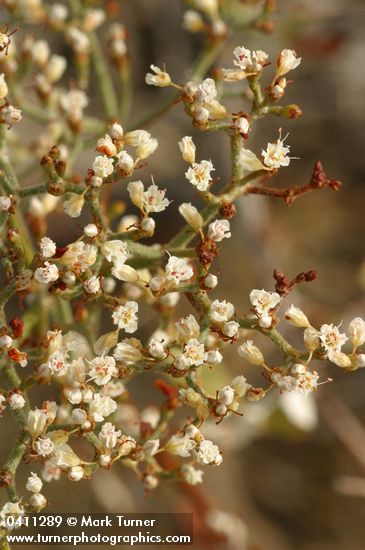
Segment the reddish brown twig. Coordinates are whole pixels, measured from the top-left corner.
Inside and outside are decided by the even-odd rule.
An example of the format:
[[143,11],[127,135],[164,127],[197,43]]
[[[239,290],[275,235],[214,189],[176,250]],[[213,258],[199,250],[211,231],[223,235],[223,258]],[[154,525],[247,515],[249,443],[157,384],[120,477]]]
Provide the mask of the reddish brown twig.
[[289,206],[300,196],[317,189],[328,187],[335,191],[337,191],[341,185],[341,182],[337,180],[330,180],[327,176],[320,161],[316,161],[310,181],[306,184],[302,186],[294,186],[287,188],[264,187],[252,185],[248,185],[245,189],[245,194],[257,194],[270,196],[280,198]]

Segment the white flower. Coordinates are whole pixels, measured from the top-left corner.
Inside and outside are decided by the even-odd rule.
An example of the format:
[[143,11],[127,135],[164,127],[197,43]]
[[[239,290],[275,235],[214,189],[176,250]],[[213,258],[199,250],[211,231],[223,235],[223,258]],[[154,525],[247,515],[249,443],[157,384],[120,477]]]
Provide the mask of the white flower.
[[82,241],[78,241],[67,246],[67,249],[60,259],[60,261],[67,266],[81,271],[82,272],[87,270],[91,266],[95,263],[97,255],[97,247],[90,244],[86,244]]
[[308,328],[310,325],[309,321],[305,314],[298,308],[293,305],[291,305],[289,309],[285,312],[285,319],[291,324],[297,327],[302,328]]
[[2,107],[1,112],[1,116],[4,120],[7,125],[11,126],[21,121],[22,119],[22,111],[14,106],[12,105],[7,105],[4,107]]
[[137,320],[138,304],[134,301],[128,301],[124,306],[120,306],[115,309],[112,315],[113,322],[117,325],[119,329],[124,329],[128,333],[132,333],[136,331],[138,327],[138,318]]
[[151,339],[148,345],[148,351],[150,355],[156,359],[161,360],[163,360],[167,355],[163,342],[162,342],[155,338],[151,338]]
[[186,317],[181,319],[177,322],[175,324],[179,334],[179,339],[186,342],[191,338],[198,338],[200,334],[200,327],[193,314],[191,314]]
[[8,87],[5,80],[5,76],[4,73],[0,73],[0,100],[5,99],[8,93]]
[[148,85],[152,85],[160,87],[165,87],[170,85],[171,84],[171,80],[170,76],[167,72],[162,70],[158,67],[154,65],[150,65],[151,70],[156,74],[148,73],[146,74],[145,81]]
[[276,77],[284,75],[299,66],[301,62],[301,58],[298,58],[296,52],[290,49],[283,49],[280,53],[278,57],[277,62]]
[[191,136],[184,136],[178,143],[178,145],[182,154],[183,159],[190,164],[194,164],[195,160],[196,147],[193,141]]
[[139,276],[137,271],[132,267],[126,264],[117,263],[113,266],[112,271],[112,275],[118,279],[127,282],[135,282],[139,280]]
[[57,376],[61,376],[67,373],[68,367],[65,357],[62,351],[56,350],[50,355],[47,363],[46,364],[51,373]]
[[348,338],[344,333],[340,333],[339,329],[340,328],[332,324],[325,324],[320,327],[319,336],[321,342],[323,346],[327,352],[332,351],[340,351],[342,347],[348,339]]
[[211,306],[211,310],[209,316],[212,321],[218,323],[222,323],[226,322],[230,320],[234,314],[234,306],[230,303],[225,300],[221,301],[217,299],[212,302]]
[[104,385],[108,383],[112,378],[118,375],[118,370],[115,365],[116,365],[114,357],[110,356],[105,356],[101,357],[97,357],[88,362],[91,367],[89,372],[90,380],[94,381],[98,385]]
[[128,246],[126,242],[119,240],[111,240],[101,244],[100,249],[104,257],[110,262],[117,264],[124,264],[128,257]]
[[166,192],[165,190],[161,190],[153,183],[144,193],[143,208],[146,213],[155,212],[161,212],[165,210],[170,203],[170,202],[165,196]]
[[230,386],[228,385],[218,391],[218,401],[223,404],[228,406],[231,405],[234,399],[235,395],[234,389]]
[[262,150],[263,161],[265,166],[271,170],[280,168],[282,166],[288,166],[290,162],[290,157],[286,156],[290,153],[290,146],[284,146],[284,142],[287,136],[283,139],[281,139],[281,131],[279,131],[280,137],[273,143],[268,143],[266,151]]
[[200,343],[196,338],[189,339],[184,348],[183,355],[182,354],[183,362],[185,367],[198,366],[204,363],[206,359],[207,355],[205,351],[204,344]]
[[193,276],[194,272],[189,262],[186,258],[179,258],[175,256],[170,256],[166,266],[166,277],[169,281],[173,281],[176,285],[183,281],[188,280]]
[[45,284],[56,281],[58,279],[59,275],[59,271],[56,265],[45,262],[44,267],[40,268],[42,267],[36,269],[34,275],[37,281],[41,283]]
[[180,469],[180,472],[185,482],[189,484],[190,485],[196,485],[200,483],[202,483],[203,479],[204,472],[201,470],[195,469],[192,465],[188,464],[183,464]]
[[312,327],[309,327],[304,330],[303,338],[306,348],[310,351],[314,351],[320,346],[321,342],[318,331]]
[[117,149],[110,135],[106,134],[103,138],[101,138],[97,141],[97,145],[96,150],[99,152],[103,153],[109,157],[114,157],[117,153]]
[[141,223],[141,229],[150,236],[152,236],[154,232],[156,224],[154,220],[151,218],[147,218],[149,217],[145,218],[144,218]]
[[84,470],[82,466],[74,466],[69,470],[68,477],[69,480],[77,482],[83,479],[84,475]]
[[256,311],[259,315],[267,313],[272,309],[273,309],[280,303],[281,299],[280,295],[278,293],[265,291],[264,289],[261,290],[255,289],[250,292],[250,300]]
[[229,238],[231,235],[230,226],[230,222],[225,219],[217,220],[209,224],[208,231],[208,237],[213,240],[217,242],[221,242],[225,238]]
[[106,423],[102,425],[101,429],[98,435],[98,438],[103,448],[109,449],[113,449],[117,444],[118,439],[121,435],[121,431],[116,429],[114,425],[110,422],[106,422]]
[[101,422],[107,417],[117,410],[117,403],[112,399],[108,396],[103,396],[97,393],[96,393],[93,398],[89,406],[89,410],[95,422]]
[[71,217],[75,218],[80,216],[83,207],[85,202],[84,196],[82,194],[68,193],[68,199],[64,201],[64,209],[65,213]]
[[60,97],[60,103],[61,107],[67,114],[71,120],[78,120],[82,119],[83,110],[87,107],[88,103],[88,98],[86,94],[81,90],[73,89],[66,93],[63,93]]
[[202,81],[200,85],[198,87],[198,93],[197,98],[199,102],[206,103],[210,103],[214,100],[217,95],[217,91],[216,87],[215,82],[214,80],[210,78],[206,78],[206,79]]
[[79,28],[72,26],[68,26],[66,34],[66,38],[76,53],[80,54],[85,55],[89,53],[90,49],[90,42],[89,38],[86,33],[81,31]]
[[109,176],[113,173],[114,167],[114,160],[105,155],[97,156],[94,160],[92,167],[94,171],[96,176],[101,178],[105,178]]
[[218,349],[214,349],[216,350],[210,350],[207,352],[206,361],[209,365],[215,365],[221,363],[223,358],[222,354],[220,353]]
[[218,282],[218,278],[216,275],[212,274],[209,274],[205,277],[204,282],[204,286],[209,289],[213,289],[217,286]]
[[351,357],[342,352],[338,350],[335,349],[333,350],[328,351],[328,356],[329,360],[338,366],[342,368],[347,368],[351,367],[352,363]]
[[134,167],[134,162],[133,158],[130,154],[123,150],[117,155],[118,158],[117,163],[117,167],[124,172],[129,175],[132,174]]
[[191,452],[196,446],[196,442],[184,434],[174,434],[165,446],[165,450],[168,452],[185,458],[190,456]]
[[10,208],[12,204],[12,201],[10,196],[0,196],[0,211],[8,211]]
[[247,383],[247,382],[246,378],[242,375],[238,375],[231,381],[230,385],[234,390],[236,394],[239,398],[243,397],[251,387],[251,385]]
[[234,321],[228,321],[223,324],[222,331],[224,335],[230,338],[234,338],[237,334],[240,326],[238,322]]
[[21,502],[8,502],[4,504],[0,511],[0,529],[7,525],[7,518],[11,516],[16,520],[20,518],[20,517],[24,515],[24,508]]
[[13,340],[9,335],[3,334],[5,335],[0,336],[0,349],[8,349],[12,346]]
[[89,223],[91,224],[87,224],[83,229],[84,234],[88,237],[93,238],[97,236],[99,232],[98,227],[93,223]]
[[234,122],[235,127],[236,127],[240,134],[247,135],[249,130],[250,125],[248,120],[244,117],[238,117]]
[[95,275],[84,281],[83,285],[86,292],[90,294],[95,294],[99,292],[101,287],[99,278]]
[[56,252],[56,244],[48,237],[43,237],[40,242],[39,244],[41,253],[43,258],[49,258],[53,256]]
[[211,161],[204,160],[199,163],[194,162],[185,174],[186,178],[200,191],[205,192],[209,187],[210,183],[212,180],[211,175],[211,171],[215,171],[213,165]]
[[127,187],[128,193],[129,191],[130,198],[132,202],[137,208],[142,209],[143,207],[145,198],[144,193],[144,187],[142,182],[140,181],[133,181],[135,182],[130,182]]
[[152,138],[138,146],[136,150],[136,155],[138,159],[142,160],[147,158],[153,154],[158,147],[158,143],[157,139],[153,138]]
[[23,408],[25,405],[25,400],[24,396],[20,393],[12,393],[8,399],[10,407],[14,410],[18,410]]
[[147,456],[154,456],[157,452],[160,446],[160,440],[158,439],[153,439],[146,441],[143,446],[143,450]]
[[254,153],[250,150],[242,147],[239,153],[237,163],[242,169],[246,171],[253,172],[261,170],[265,168],[263,164]]
[[48,456],[53,453],[53,452],[55,448],[54,444],[50,438],[46,437],[47,438],[38,438],[35,443],[34,446],[35,451],[38,455],[43,457]]
[[182,216],[189,225],[197,232],[201,231],[203,225],[203,221],[202,217],[196,207],[189,203],[182,203],[179,207],[179,211]]
[[203,30],[204,28],[204,21],[202,17],[197,11],[193,10],[188,10],[184,13],[183,20],[183,27],[187,30],[191,32],[199,32]]
[[123,128],[120,124],[116,123],[113,123],[110,127],[109,132],[112,139],[118,141],[122,141],[124,136],[124,133]]
[[40,493],[33,493],[30,498],[29,501],[31,506],[38,511],[39,511],[45,507],[47,503],[47,498],[46,500],[45,496]]
[[198,449],[194,453],[199,462],[206,465],[211,464],[220,465],[223,459],[219,449],[217,445],[215,445],[212,441],[208,440],[204,440],[200,442]]
[[254,345],[252,341],[248,340],[241,345],[238,349],[238,354],[244,358],[252,364],[257,365],[264,365],[265,363],[263,355],[260,349]]
[[233,52],[233,54],[235,58],[233,61],[234,65],[238,67],[242,70],[244,71],[245,70],[252,65],[252,62],[251,51],[242,46],[238,47],[236,47]]
[[62,76],[67,66],[67,62],[65,58],[59,55],[53,54],[50,58],[46,67],[44,73],[49,83],[54,83],[59,80]]
[[42,480],[39,478],[37,474],[32,472],[30,476],[28,478],[26,484],[26,489],[31,492],[34,493],[38,493],[41,491],[43,484]]
[[356,348],[364,344],[365,340],[365,321],[360,317],[355,317],[351,322],[348,327],[348,331],[350,335],[352,345]]
[[151,135],[148,131],[144,130],[134,130],[130,132],[129,132],[124,136],[126,144],[134,147],[138,147],[146,143],[151,139]]

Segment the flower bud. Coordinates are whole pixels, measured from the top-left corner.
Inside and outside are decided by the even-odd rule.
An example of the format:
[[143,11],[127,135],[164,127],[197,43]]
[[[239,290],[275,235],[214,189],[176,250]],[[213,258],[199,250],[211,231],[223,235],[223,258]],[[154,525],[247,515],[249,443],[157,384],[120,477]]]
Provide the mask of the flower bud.
[[122,141],[124,136],[124,132],[122,127],[121,125],[117,123],[114,123],[110,126],[109,133],[112,139],[118,141]]
[[285,319],[291,324],[297,327],[302,328],[306,328],[310,326],[308,319],[304,313],[298,308],[293,305],[291,305],[291,306],[285,313]]
[[178,142],[179,147],[182,154],[183,159],[190,164],[193,164],[195,161],[196,146],[193,142],[192,137],[188,136],[185,136],[182,140]]
[[132,202],[137,208],[142,209],[144,204],[144,187],[142,182],[140,181],[129,182],[127,189],[130,195],[130,198]]
[[144,218],[141,223],[141,227],[142,231],[143,231],[150,235],[153,235],[155,228],[155,221],[151,218]]
[[31,496],[29,501],[32,507],[39,511],[44,508],[47,504],[47,499],[40,493],[33,493]]
[[301,62],[301,58],[298,58],[296,52],[290,49],[283,49],[280,53],[278,57],[277,62],[276,77],[281,76],[286,74],[290,71],[298,67]]
[[352,363],[351,359],[349,356],[342,352],[337,350],[330,350],[332,351],[328,352],[328,357],[330,361],[334,363],[338,366],[342,368],[347,368],[351,367]]
[[316,350],[320,345],[320,340],[318,331],[311,327],[309,327],[305,329],[303,337],[304,339],[304,343],[307,349],[312,352]]
[[365,340],[365,321],[360,317],[356,317],[350,322],[348,329],[350,336],[352,344],[355,348],[360,346],[364,344]]
[[365,354],[356,354],[352,361],[353,366],[359,368],[365,367]]
[[25,405],[25,400],[24,396],[20,393],[16,392],[16,393],[11,394],[8,399],[9,404],[12,409],[14,410],[18,410],[22,409]]
[[3,334],[5,335],[0,336],[0,349],[7,349],[11,348],[13,341],[13,340],[9,335]]
[[65,57],[53,54],[49,60],[47,66],[45,70],[45,75],[49,83],[54,83],[59,80],[62,76],[66,68],[67,64]]
[[98,230],[97,226],[95,224],[91,223],[92,224],[87,224],[84,228],[84,233],[87,237],[91,237],[92,238],[97,236],[99,231]]
[[191,227],[197,232],[201,231],[203,225],[203,221],[202,217],[195,206],[190,203],[182,203],[179,207],[179,211],[182,216],[188,224]]
[[68,479],[72,481],[80,481],[84,476],[84,471],[82,467],[83,466],[73,466],[69,471],[68,475]]
[[244,358],[252,364],[261,366],[265,364],[264,356],[263,355],[259,348],[255,346],[251,340],[248,340],[241,345],[238,349],[239,355]]
[[42,480],[38,477],[38,475],[32,472],[30,476],[28,478],[26,485],[26,489],[31,492],[34,493],[38,493],[41,491],[43,484]]
[[219,402],[225,405],[229,405],[233,402],[234,398],[234,389],[230,386],[228,385],[221,389],[218,393],[218,398]]
[[209,274],[205,277],[204,282],[204,286],[209,289],[213,289],[217,286],[218,282],[218,278],[216,275],[212,274]]

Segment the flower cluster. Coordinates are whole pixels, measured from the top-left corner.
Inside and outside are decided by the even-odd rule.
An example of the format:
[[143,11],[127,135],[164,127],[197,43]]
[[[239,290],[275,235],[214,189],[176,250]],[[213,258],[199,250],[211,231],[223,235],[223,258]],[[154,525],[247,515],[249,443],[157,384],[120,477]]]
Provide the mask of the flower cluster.
[[[47,504],[45,485],[65,475],[73,482],[90,478],[98,468],[109,469],[117,462],[133,470],[148,493],[166,477],[194,485],[203,481],[204,467],[220,466],[225,451],[207,436],[205,421],[221,422],[244,411],[245,403],[262,400],[271,390],[309,394],[318,388],[320,361],[328,361],[349,371],[365,366],[365,321],[358,316],[350,322],[347,333],[332,323],[315,328],[304,313],[294,305],[286,309],[284,319],[304,332],[302,349],[291,346],[279,329],[279,309],[296,283],[313,280],[313,272],[300,274],[292,281],[277,273],[275,291],[251,290],[248,310],[244,313],[244,297],[238,305],[210,294],[219,284],[219,271],[214,271],[214,261],[234,229],[235,201],[249,194],[263,194],[291,201],[303,193],[326,187],[338,190],[339,182],[328,179],[319,162],[308,184],[285,189],[271,187],[271,178],[293,158],[280,128],[278,140],[268,143],[259,157],[246,146],[257,122],[266,115],[295,118],[302,113],[297,105],[279,105],[287,87],[286,74],[299,66],[301,59],[290,48],[280,51],[270,83],[260,85],[270,68],[269,54],[239,45],[233,51],[233,68],[218,70],[207,76],[218,46],[227,38],[227,23],[217,0],[192,0],[184,16],[184,28],[205,35],[210,45],[205,60],[186,82],[176,84],[166,69],[153,65],[144,80],[149,85],[173,89],[174,95],[160,111],[182,104],[196,131],[223,133],[231,147],[231,171],[224,186],[216,191],[215,163],[200,157],[192,136],[183,136],[174,147],[188,166],[185,175],[192,198],[176,207],[185,224],[168,243],[164,238],[152,241],[160,215],[172,204],[151,174],[138,173],[148,169],[148,159],[158,149],[158,141],[145,128],[156,116],[155,109],[143,123],[127,126],[126,117],[130,102],[127,33],[120,23],[108,25],[105,53],[120,79],[123,96],[120,103],[95,29],[107,22],[105,10],[57,3],[8,1],[4,3],[20,22],[19,41],[8,31],[0,33],[0,245],[3,288],[0,293],[0,370],[5,386],[0,389],[0,416],[9,408],[21,427],[15,450],[0,472],[0,484],[8,491],[9,501],[0,512],[1,522],[6,514],[42,510]],[[132,400],[129,382],[143,373],[158,373],[154,385],[162,394],[161,404],[138,410]],[[232,378],[225,371],[227,349],[233,346],[242,358],[262,369],[265,387],[254,387],[241,372]],[[52,52],[48,42],[24,31],[22,22],[44,26],[62,35],[74,58],[70,68],[64,56]],[[24,144],[24,158],[30,163],[25,172],[17,167],[23,137],[12,126],[22,121],[22,112],[42,128],[33,144]],[[30,497],[20,497],[15,486],[15,472],[22,459],[33,465],[25,487]],[[275,363],[253,343],[255,333],[267,338],[281,351],[281,361]],[[232,113],[224,103],[224,86],[238,86],[243,109]],[[90,461],[81,460],[71,443],[76,437],[87,441],[92,450]],[[203,380],[213,368],[222,371],[221,386],[209,391]],[[97,89],[103,112],[101,119],[92,116],[90,82]],[[66,219],[62,242],[52,234],[51,214]],[[52,397],[38,403],[36,390],[28,396],[29,389],[54,383]],[[83,149],[95,150],[86,170],[76,172],[76,164]],[[17,88],[27,77],[32,84],[32,103]],[[122,187],[134,214],[126,213],[126,205],[114,197]],[[38,169],[36,183],[29,186],[28,173]],[[160,453],[169,453],[172,467],[167,469]],[[181,408],[187,416],[183,421],[174,413]],[[18,296],[25,308],[18,308],[13,297]],[[73,220],[82,216],[82,226]]]

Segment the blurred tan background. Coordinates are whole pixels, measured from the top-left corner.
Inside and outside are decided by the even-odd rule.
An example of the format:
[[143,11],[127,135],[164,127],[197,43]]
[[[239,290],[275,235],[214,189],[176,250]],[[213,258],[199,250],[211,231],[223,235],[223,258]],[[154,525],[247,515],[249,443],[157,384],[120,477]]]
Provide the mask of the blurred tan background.
[[[242,313],[248,309],[248,294],[252,288],[272,289],[272,271],[276,266],[291,277],[304,270],[315,269],[319,274],[318,280],[301,287],[292,297],[316,326],[325,322],[346,323],[354,316],[365,314],[365,249],[364,245],[365,165],[364,145],[365,121],[364,27],[365,3],[360,0],[279,0],[275,31],[270,36],[251,30],[232,34],[219,59],[219,65],[231,67],[232,49],[238,45],[268,51],[273,58],[281,48],[292,47],[303,59],[301,66],[292,73],[293,82],[286,94],[287,103],[298,103],[303,110],[303,118],[295,121],[271,118],[258,123],[248,145],[257,152],[269,141],[276,139],[279,126],[287,133],[292,155],[301,158],[280,171],[274,183],[286,185],[307,183],[315,160],[321,160],[329,176],[342,181],[344,185],[337,194],[326,190],[304,196],[289,208],[275,199],[248,197],[240,202],[231,240],[226,242],[216,268],[220,270],[220,283],[213,295],[231,300]],[[231,531],[231,540],[197,540],[194,548],[201,550],[209,546],[215,550],[241,550],[246,548],[268,550],[359,550],[365,548],[365,373],[360,371],[347,376],[335,366],[318,365],[322,380],[332,376],[335,381],[321,387],[316,395],[305,403],[272,395],[268,400],[248,406],[243,418],[231,418],[216,428],[214,424],[205,432],[225,449],[223,465],[217,469],[205,468],[205,484],[196,491],[163,484],[148,498],[144,498],[142,488],[124,468],[98,472],[92,482],[70,483],[65,479],[46,488],[53,510],[134,511],[196,511],[205,507],[226,511],[234,517],[220,516],[223,528]],[[137,120],[156,101],[165,99],[169,91],[145,87],[144,76],[150,63],[165,64],[176,81],[182,82],[199,49],[200,39],[181,29],[183,6],[179,0],[131,0],[122,3],[120,19],[129,30],[129,47],[133,65],[134,101],[130,121]],[[140,176],[147,183],[151,174],[174,202],[165,215],[157,216],[159,238],[166,242],[181,223],[176,213],[180,201],[192,201],[192,189],[184,177],[185,166],[179,155],[177,141],[185,135],[192,135],[198,146],[198,159],[211,158],[221,179],[229,178],[229,150],[225,136],[198,133],[178,106],[148,128],[161,145]],[[211,383],[213,388],[226,383],[234,374],[243,373],[251,380],[261,381],[256,371],[240,360],[233,349],[225,352],[227,372],[216,372]],[[159,396],[149,393],[150,379],[139,380],[132,393],[147,406]],[[1,455],[5,457],[12,434],[11,416],[2,421]],[[51,234],[60,244],[69,237],[56,215]],[[300,347],[299,331],[285,327],[285,334]],[[82,156],[78,167],[85,170],[92,157],[92,150]],[[146,337],[154,320],[145,316],[141,336]],[[254,337],[269,357],[273,350],[264,340]],[[246,104],[231,99],[232,110],[246,109]],[[113,194],[115,199],[127,197],[118,185]],[[69,222],[68,233],[72,234],[78,220]]]

